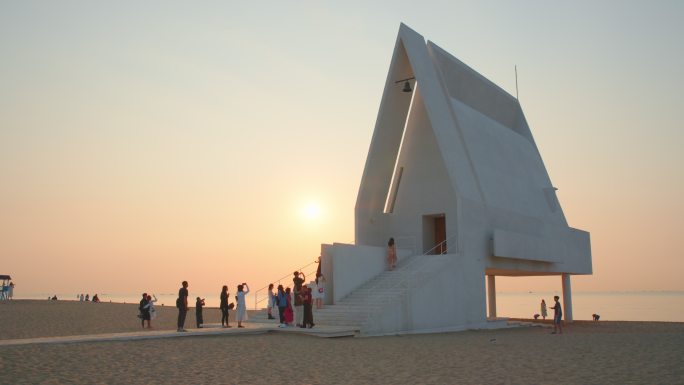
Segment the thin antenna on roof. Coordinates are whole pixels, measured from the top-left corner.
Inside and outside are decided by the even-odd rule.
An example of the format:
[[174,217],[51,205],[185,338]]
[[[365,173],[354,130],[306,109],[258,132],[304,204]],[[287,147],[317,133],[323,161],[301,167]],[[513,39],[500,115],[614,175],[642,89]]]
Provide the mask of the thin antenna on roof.
[[517,65],[514,65],[515,71],[516,90],[516,99],[520,100],[519,99],[518,94],[518,82],[517,69]]

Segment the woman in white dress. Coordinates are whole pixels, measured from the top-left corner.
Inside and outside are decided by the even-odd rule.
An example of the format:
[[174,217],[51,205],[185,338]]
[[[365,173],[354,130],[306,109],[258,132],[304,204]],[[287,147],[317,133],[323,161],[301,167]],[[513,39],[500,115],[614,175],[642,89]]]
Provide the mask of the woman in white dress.
[[236,297],[237,305],[237,311],[236,316],[238,324],[238,328],[245,328],[242,325],[242,321],[246,321],[248,319],[247,315],[245,295],[250,292],[248,285],[245,283],[237,286],[237,293]]
[[275,319],[272,314],[272,310],[275,306],[276,302],[275,299],[275,295],[273,291],[274,287],[274,284],[270,283],[268,287],[268,306],[267,310],[268,314],[268,319]]
[[[152,296],[148,295],[147,298],[148,303],[147,307],[149,307],[150,316],[151,320],[156,318],[156,309],[154,305],[157,301],[156,295],[153,294]],[[151,298],[154,297],[154,299]]]
[[321,275],[316,278],[316,283],[312,289],[313,293],[313,298],[315,302],[316,309],[321,309],[323,306],[323,302],[325,290],[325,276]]

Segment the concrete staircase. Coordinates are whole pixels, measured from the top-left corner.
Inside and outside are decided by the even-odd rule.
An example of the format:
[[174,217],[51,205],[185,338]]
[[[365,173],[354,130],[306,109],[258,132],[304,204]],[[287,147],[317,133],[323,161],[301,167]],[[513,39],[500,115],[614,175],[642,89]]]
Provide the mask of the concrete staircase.
[[[364,284],[334,305],[328,305],[319,310],[314,308],[314,323],[318,325],[343,326],[355,328],[363,333],[374,317],[382,312],[384,307],[400,304],[405,297],[408,290],[416,284],[428,279],[435,273],[434,264],[424,263],[430,256],[413,256],[402,260],[395,270],[384,272]],[[275,320],[268,320],[266,310],[262,310],[250,318],[250,322],[278,322],[277,309],[274,313]],[[426,265],[434,268],[425,268]]]

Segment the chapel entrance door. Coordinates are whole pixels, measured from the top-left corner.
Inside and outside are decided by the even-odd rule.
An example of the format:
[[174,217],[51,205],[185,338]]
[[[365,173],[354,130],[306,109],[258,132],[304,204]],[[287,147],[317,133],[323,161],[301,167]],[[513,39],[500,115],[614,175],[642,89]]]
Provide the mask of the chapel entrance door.
[[423,252],[430,254],[444,254],[447,252],[446,237],[446,225],[445,214],[439,214],[427,215],[423,216]]

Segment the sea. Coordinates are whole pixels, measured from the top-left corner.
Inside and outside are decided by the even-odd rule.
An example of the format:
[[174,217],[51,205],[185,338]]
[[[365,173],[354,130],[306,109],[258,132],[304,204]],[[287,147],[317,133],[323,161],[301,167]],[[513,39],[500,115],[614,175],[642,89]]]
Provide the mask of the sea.
[[[573,316],[575,320],[591,320],[593,314],[599,314],[602,321],[649,321],[684,322],[684,291],[626,291],[622,292],[572,292]],[[501,317],[522,318],[533,318],[534,314],[541,314],[540,307],[541,299],[545,300],[548,307],[553,306],[553,295],[559,295],[562,303],[562,292],[498,292],[496,300],[497,304],[497,316]],[[97,293],[102,302],[138,303],[141,297],[139,293]],[[45,299],[56,295],[59,300],[77,300],[77,293],[35,293],[24,295],[15,292],[15,299]],[[190,292],[190,306],[194,306],[196,296],[204,298],[208,307],[219,307],[219,293],[194,293]],[[266,306],[266,294],[262,291],[257,299],[252,293],[247,295],[247,305],[249,309],[260,309]],[[175,307],[177,293],[156,293],[158,300],[157,306],[170,306]],[[548,312],[552,316],[553,310]]]

